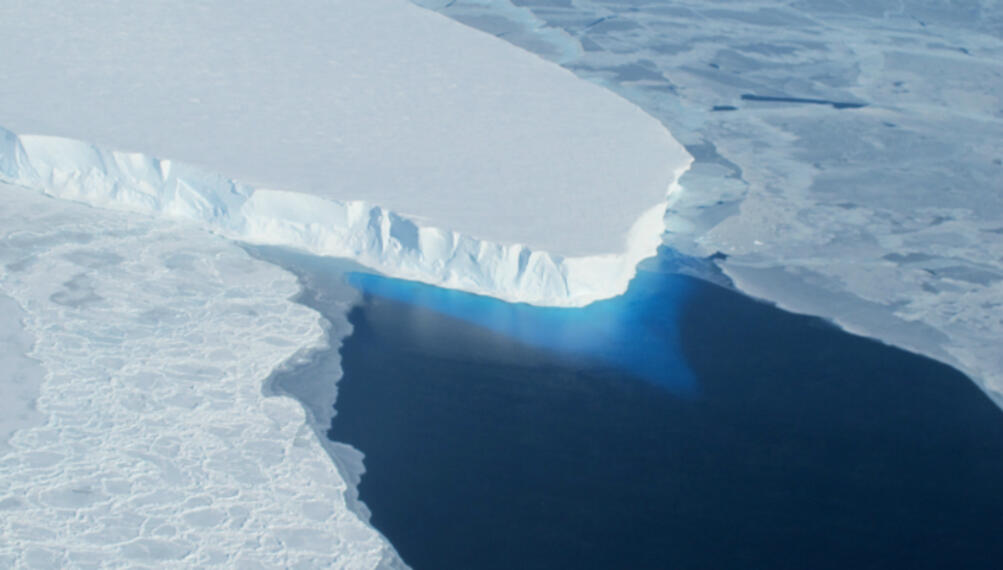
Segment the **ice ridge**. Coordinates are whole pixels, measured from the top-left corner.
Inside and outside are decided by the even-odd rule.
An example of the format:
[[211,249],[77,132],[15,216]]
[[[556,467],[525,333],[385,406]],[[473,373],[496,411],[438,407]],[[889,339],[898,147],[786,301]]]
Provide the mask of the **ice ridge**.
[[426,225],[365,201],[353,200],[340,201],[292,191],[252,187],[193,166],[138,153],[109,150],[84,142],[61,137],[22,135],[0,128],[0,180],[31,188],[51,196],[96,206],[194,222],[220,235],[247,243],[288,246],[322,255],[348,258],[388,275],[499,298],[508,301],[553,306],[579,306],[621,294],[635,274],[637,262],[656,253],[665,227],[663,217],[669,201],[679,193],[678,178],[689,168],[690,158],[676,168],[664,202],[654,205],[641,215],[629,232],[623,253],[567,257],[517,244],[493,243],[447,229]]

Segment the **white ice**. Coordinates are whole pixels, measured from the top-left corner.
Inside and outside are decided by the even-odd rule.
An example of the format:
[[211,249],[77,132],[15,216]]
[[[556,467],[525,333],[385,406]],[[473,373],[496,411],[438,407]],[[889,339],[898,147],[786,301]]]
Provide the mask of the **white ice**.
[[[295,278],[275,266],[250,258],[239,246],[195,227],[98,209],[46,197],[33,191],[0,184],[0,320],[4,333],[19,337],[13,347],[31,348],[30,358],[45,373],[34,402],[38,417],[17,431],[0,457],[0,568],[29,568],[366,568],[403,566],[392,547],[366,523],[346,481],[324,449],[300,404],[287,397],[267,397],[262,386],[273,369],[299,351],[325,344],[320,315],[288,299],[299,290]],[[10,387],[9,357],[0,351],[0,380],[5,391]],[[358,454],[347,453],[345,460],[358,462]]]
[[[378,206],[407,220],[385,236],[393,242],[350,253],[390,274],[536,303],[579,304],[623,291],[638,260],[653,253],[664,224],[652,211],[664,210],[668,192],[691,159],[661,124],[624,99],[526,51],[401,0],[298,0],[284,3],[210,1],[191,4],[160,0],[124,7],[118,2],[75,3],[62,0],[14,0],[0,4],[0,48],[7,62],[0,78],[0,126],[20,135],[52,135],[194,165],[263,194],[252,209],[257,220],[242,238],[285,244],[311,233],[301,246],[343,256],[347,248],[327,245],[313,234],[343,221],[337,206],[348,199]],[[28,150],[34,167],[44,162],[46,189],[58,195],[66,179],[105,177],[110,185],[128,185],[101,156],[59,140],[32,138]],[[411,251],[415,259],[382,261],[370,250],[383,246]],[[227,183],[213,189],[213,207],[226,207]],[[506,266],[468,274],[470,257],[483,267]],[[157,161],[149,162],[157,175],[169,176]],[[24,184],[27,171],[7,178]],[[264,195],[263,188],[294,192]],[[223,214],[240,219],[242,212],[227,210]],[[133,174],[145,159],[133,158]],[[272,211],[281,211],[281,219],[269,220]],[[429,231],[420,236],[413,222]]]

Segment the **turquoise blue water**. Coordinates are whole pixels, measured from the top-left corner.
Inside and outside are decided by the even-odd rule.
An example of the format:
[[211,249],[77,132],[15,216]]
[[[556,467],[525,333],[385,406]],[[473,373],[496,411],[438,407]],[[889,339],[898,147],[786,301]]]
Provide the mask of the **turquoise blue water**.
[[354,272],[347,276],[348,282],[367,294],[428,309],[437,315],[457,319],[520,342],[597,365],[605,365],[657,385],[678,395],[696,395],[699,387],[681,352],[679,318],[690,292],[691,282],[666,279],[658,273],[642,272],[633,280],[627,293],[617,298],[594,303],[582,308],[553,308],[508,303],[495,299],[367,273]]

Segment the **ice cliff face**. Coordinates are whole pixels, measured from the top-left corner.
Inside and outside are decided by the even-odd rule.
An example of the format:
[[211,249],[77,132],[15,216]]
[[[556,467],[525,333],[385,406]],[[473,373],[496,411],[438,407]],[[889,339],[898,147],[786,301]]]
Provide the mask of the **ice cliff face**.
[[[195,222],[218,234],[250,243],[290,246],[322,255],[347,257],[389,275],[501,298],[509,301],[558,306],[578,306],[624,292],[639,260],[655,254],[664,228],[663,215],[668,202],[656,205],[642,214],[628,234],[624,254],[564,257],[518,244],[493,243],[445,229],[425,225],[364,201],[341,201],[289,191],[255,188],[187,165],[135,153],[109,151],[87,143],[58,137],[20,136],[0,128],[0,180],[39,190],[51,196],[114,209]],[[689,161],[679,164],[673,180],[677,180],[688,167]],[[675,181],[666,190],[666,201],[679,189]]]

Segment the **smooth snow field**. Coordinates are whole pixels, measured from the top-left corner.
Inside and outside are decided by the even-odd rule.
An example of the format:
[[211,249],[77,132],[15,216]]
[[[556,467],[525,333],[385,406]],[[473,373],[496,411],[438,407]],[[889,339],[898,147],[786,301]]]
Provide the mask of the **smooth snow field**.
[[[660,123],[624,99],[526,51],[401,0],[298,0],[284,3],[209,1],[195,5],[159,0],[124,9],[118,2],[68,3],[62,0],[12,1],[0,5],[0,48],[9,62],[0,76],[0,126],[25,138],[6,147],[6,179],[90,203],[196,218],[233,237],[263,243],[293,245],[324,254],[350,256],[390,274],[534,303],[580,304],[621,293],[639,260],[655,253],[669,191],[692,159]],[[162,159],[198,166],[196,173]],[[36,135],[57,136],[87,143],[83,145]]]
[[681,182],[684,189],[666,215],[666,244],[691,256],[727,255],[719,264],[741,290],[791,310],[830,318],[845,329],[919,352],[960,368],[1003,406],[1003,43],[1003,6],[997,0],[740,0],[713,2],[702,0],[414,0],[420,4],[530,50],[624,96],[663,122],[696,160]]

